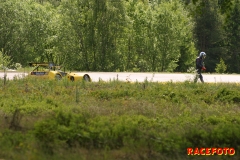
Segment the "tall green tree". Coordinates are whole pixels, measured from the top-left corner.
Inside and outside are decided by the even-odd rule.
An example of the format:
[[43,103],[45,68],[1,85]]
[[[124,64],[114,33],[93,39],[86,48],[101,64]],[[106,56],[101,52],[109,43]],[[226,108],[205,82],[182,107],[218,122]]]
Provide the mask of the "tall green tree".
[[11,0],[9,1],[1,1],[0,10],[1,17],[0,22],[1,27],[0,28],[0,32],[1,36],[0,41],[0,47],[4,49],[6,55],[11,56],[13,60],[13,62],[17,62],[21,63],[25,65],[30,61],[36,61],[51,60],[47,56],[45,48],[47,44],[46,44],[49,38],[52,34],[48,27],[52,20],[52,15],[54,14],[53,9],[50,4],[41,5],[32,0],[27,0],[22,2],[15,0]]
[[71,67],[83,70],[100,70],[105,71],[118,69],[119,63],[120,52],[118,49],[119,44],[121,44],[121,40],[123,31],[122,25],[124,25],[124,8],[122,5],[123,1],[100,0],[84,1],[80,1],[76,0],[71,2],[65,1],[62,5],[62,14],[66,14],[63,20],[65,24],[70,23],[67,29],[73,31],[68,31],[69,35],[64,36],[71,36],[71,50],[68,46],[64,49],[69,49],[75,60],[78,59],[78,64],[72,60],[71,61],[73,65]]
[[[158,54],[159,63],[158,68],[159,66],[159,71],[174,71],[178,65],[179,58],[184,56],[188,57],[185,64],[190,64],[193,60],[194,44],[194,40],[192,36],[189,32],[193,30],[194,25],[191,20],[187,13],[184,9],[183,5],[177,1],[166,2],[160,3],[157,9],[156,14],[156,22],[154,31],[156,35],[156,42]],[[181,51],[182,48],[186,51]]]
[[18,55],[20,51],[21,52],[24,47],[22,42],[23,42],[25,38],[23,30],[24,30],[23,24],[24,18],[24,14],[25,12],[18,1],[10,0],[12,1],[0,1],[0,36],[0,48],[4,50],[4,55],[6,56],[10,56],[14,59],[16,59],[16,55]]
[[[131,26],[129,32],[129,40],[128,47],[129,49],[127,57],[133,61],[128,60],[128,66],[134,67],[134,70],[141,71],[173,71],[177,68],[180,71],[186,71],[189,66],[191,66],[194,61],[194,52],[195,54],[194,40],[192,32],[194,24],[191,18],[188,14],[183,5],[177,1],[161,1],[153,1],[150,3],[146,3],[145,1],[131,0],[127,2],[127,10],[130,21]],[[179,65],[182,67],[175,68]]]
[[226,28],[227,34],[227,39],[228,53],[226,57],[227,61],[228,71],[233,73],[240,73],[240,40],[239,42],[240,36],[240,19],[239,15],[240,13],[240,2],[239,0],[235,0],[231,9],[228,13],[226,19],[225,30]]
[[29,29],[26,31],[28,42],[27,42],[29,46],[27,47],[31,50],[30,53],[35,56],[31,58],[33,62],[34,61],[41,61],[41,62],[45,61],[49,62],[56,61],[54,58],[52,50],[54,46],[52,46],[52,44],[56,37],[56,29],[57,28],[53,27],[55,20],[55,11],[53,7],[48,3],[47,2],[44,6],[40,4],[36,3],[32,3],[28,10],[27,21],[26,27]]
[[149,52],[150,53],[152,49],[150,46],[151,46],[151,39],[155,38],[149,34],[153,33],[152,27],[150,23],[152,22],[152,12],[149,7],[147,3],[145,1],[131,0],[126,3],[127,13],[128,20],[127,18],[127,20],[129,25],[128,26],[127,33],[128,31],[127,40],[127,45],[128,50],[125,55],[127,59],[127,63],[126,66],[127,70],[142,71],[148,71],[150,70],[150,66],[148,63],[148,56],[150,56]]
[[225,44],[226,36],[225,31],[223,27],[224,21],[224,16],[221,12],[221,8],[218,0],[213,0],[209,1],[203,0],[190,1],[187,8],[191,11],[191,15],[194,17],[194,21],[196,22],[194,33],[196,37],[197,40],[196,47],[198,51],[196,54],[197,57],[201,51],[205,51],[207,54],[207,58],[205,62],[207,69],[208,72],[214,72],[216,67],[216,65],[220,60],[221,56],[223,59],[226,55],[226,51],[227,51]]

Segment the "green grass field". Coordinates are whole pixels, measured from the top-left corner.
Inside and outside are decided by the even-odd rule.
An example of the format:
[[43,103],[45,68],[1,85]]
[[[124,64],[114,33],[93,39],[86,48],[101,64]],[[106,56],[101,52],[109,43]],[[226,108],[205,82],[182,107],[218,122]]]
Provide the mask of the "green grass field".
[[4,85],[3,80],[0,80],[0,159],[28,160],[43,160],[47,159],[58,160],[62,159],[77,160],[121,160],[125,159],[134,160],[150,159],[154,160],[169,159],[207,159],[207,156],[187,156],[187,147],[207,147],[230,147],[235,148],[236,152],[235,156],[211,156],[211,159],[239,159],[240,131],[240,84],[204,84],[187,82],[179,83],[155,83],[146,81],[142,83],[128,83],[116,81],[112,81],[107,83],[101,81],[92,83],[60,81],[45,81],[26,78],[9,81]]

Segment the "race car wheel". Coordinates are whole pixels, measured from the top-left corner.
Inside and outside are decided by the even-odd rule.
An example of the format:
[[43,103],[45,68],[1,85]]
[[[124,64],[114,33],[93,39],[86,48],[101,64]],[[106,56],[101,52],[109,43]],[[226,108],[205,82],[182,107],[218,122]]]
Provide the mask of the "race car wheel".
[[74,82],[72,81],[74,81],[74,77],[70,77],[70,81]]
[[86,73],[83,77],[84,80],[88,82],[90,82],[90,76],[87,74]]
[[55,76],[56,81],[57,80],[61,80],[62,79],[61,75],[57,74]]

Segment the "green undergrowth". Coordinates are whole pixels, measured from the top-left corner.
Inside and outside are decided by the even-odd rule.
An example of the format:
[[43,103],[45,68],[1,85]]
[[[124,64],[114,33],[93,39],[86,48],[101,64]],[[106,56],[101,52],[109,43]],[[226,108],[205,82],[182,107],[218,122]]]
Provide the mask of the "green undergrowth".
[[107,83],[102,81],[89,83],[83,82],[69,82],[65,80],[59,81],[45,81],[26,78],[9,81],[5,84],[0,79],[0,159],[78,159],[82,160],[89,159],[134,159],[207,159],[203,156],[187,156],[186,148],[205,147],[231,147],[236,149],[236,155],[232,156],[212,156],[211,159],[239,159],[240,131],[240,95],[239,84],[229,84],[225,83],[209,84],[204,84],[187,82],[179,83],[155,83],[146,81],[141,83],[137,82],[133,83],[128,83],[116,81],[112,81]]

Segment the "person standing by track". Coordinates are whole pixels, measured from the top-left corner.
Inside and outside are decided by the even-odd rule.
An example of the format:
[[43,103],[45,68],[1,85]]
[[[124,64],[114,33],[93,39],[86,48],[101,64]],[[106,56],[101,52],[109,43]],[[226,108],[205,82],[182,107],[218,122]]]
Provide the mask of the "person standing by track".
[[205,72],[206,69],[204,63],[205,62],[203,62],[206,57],[206,53],[204,52],[200,52],[199,57],[196,58],[196,68],[197,74],[194,80],[195,84],[197,81],[199,77],[202,83],[204,83],[203,77],[201,73],[203,69]]

